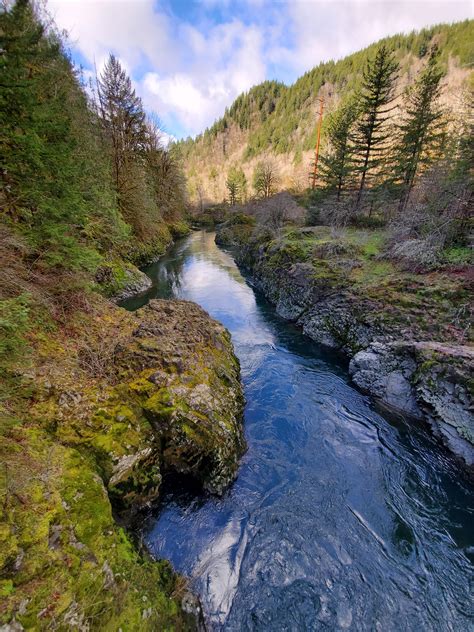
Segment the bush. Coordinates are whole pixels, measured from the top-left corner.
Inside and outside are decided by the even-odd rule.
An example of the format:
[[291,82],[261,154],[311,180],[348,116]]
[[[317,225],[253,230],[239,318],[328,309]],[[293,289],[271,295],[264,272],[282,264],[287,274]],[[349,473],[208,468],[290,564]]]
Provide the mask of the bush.
[[440,258],[443,263],[457,265],[465,265],[474,264],[474,253],[472,248],[466,247],[454,247],[443,250],[440,255]]
[[234,214],[230,216],[227,223],[232,226],[233,225],[242,225],[255,226],[256,222],[255,218],[244,213],[240,212]]

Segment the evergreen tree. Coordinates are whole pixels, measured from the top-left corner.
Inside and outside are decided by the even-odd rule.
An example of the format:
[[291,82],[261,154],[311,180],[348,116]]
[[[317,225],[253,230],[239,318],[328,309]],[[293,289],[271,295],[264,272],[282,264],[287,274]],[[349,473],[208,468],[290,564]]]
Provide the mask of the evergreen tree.
[[239,185],[240,183],[239,174],[239,170],[235,167],[231,167],[228,173],[226,181],[226,187],[228,192],[229,198],[229,202],[232,206],[236,204],[239,199],[240,193]]
[[134,193],[139,199],[143,192],[138,190],[138,186],[143,184],[137,181],[137,164],[144,155],[147,145],[147,131],[145,121],[145,114],[141,100],[136,94],[130,79],[116,58],[111,54],[97,83],[98,101],[99,112],[106,139],[110,145],[114,180],[118,198],[119,206],[125,218],[137,229],[140,223],[139,218],[140,209],[139,202],[143,204],[144,200],[134,199]]
[[453,175],[454,179],[466,179],[472,183],[474,172],[474,86],[469,84],[466,88],[462,96],[461,107],[457,117],[458,119],[452,139],[452,155],[454,156]]
[[443,113],[439,105],[440,87],[440,80],[443,74],[437,62],[437,51],[433,50],[425,68],[420,74],[413,86],[408,89],[405,95],[405,104],[402,121],[398,126],[399,138],[395,173],[401,183],[402,188],[399,208],[400,212],[406,209],[411,191],[418,173],[435,158],[440,158],[436,153],[436,148],[443,134],[438,125]]
[[368,61],[363,73],[362,87],[359,97],[359,109],[360,115],[355,127],[353,142],[354,163],[360,178],[355,207],[356,212],[360,207],[363,193],[367,183],[368,176],[380,169],[385,157],[388,146],[389,132],[387,128],[387,122],[393,109],[390,105],[394,98],[394,86],[398,65],[393,55],[386,46],[382,44],[377,51],[374,58]]
[[241,168],[237,169],[236,178],[238,190],[238,199],[241,203],[245,203],[247,198],[247,180],[245,174]]
[[84,158],[78,150],[78,131],[75,127],[75,120],[85,111],[87,104],[69,60],[63,52],[60,40],[54,33],[46,34],[28,0],[17,0],[10,9],[0,14],[1,51],[0,119],[1,135],[1,182],[4,213],[25,236],[37,255],[36,264],[77,269],[94,267],[98,257],[83,244],[89,220],[98,201],[92,197],[85,197]]
[[337,190],[337,199],[339,200],[342,192],[348,181],[353,173],[353,165],[351,161],[352,155],[352,148],[350,142],[350,136],[358,114],[355,99],[351,99],[340,106],[330,117],[327,129],[326,135],[328,143],[328,149],[327,153],[321,156],[321,176],[327,187],[331,190]]
[[212,167],[209,173],[209,180],[211,181],[214,200],[217,200],[218,196],[218,173],[216,168]]

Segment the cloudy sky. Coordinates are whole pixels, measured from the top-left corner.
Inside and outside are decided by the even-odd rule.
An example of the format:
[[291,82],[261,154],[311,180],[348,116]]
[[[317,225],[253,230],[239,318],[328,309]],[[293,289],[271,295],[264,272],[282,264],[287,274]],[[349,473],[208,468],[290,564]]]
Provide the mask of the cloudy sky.
[[96,66],[100,70],[110,50],[118,57],[131,76],[147,110],[156,112],[166,132],[179,138],[198,133],[211,124],[239,94],[265,79],[277,79],[289,83],[321,61],[340,58],[386,35],[409,31],[440,22],[452,22],[474,16],[472,0],[409,0],[404,2],[397,0],[199,0],[48,0],[48,6],[59,27],[67,30],[74,59],[83,66],[86,72]]

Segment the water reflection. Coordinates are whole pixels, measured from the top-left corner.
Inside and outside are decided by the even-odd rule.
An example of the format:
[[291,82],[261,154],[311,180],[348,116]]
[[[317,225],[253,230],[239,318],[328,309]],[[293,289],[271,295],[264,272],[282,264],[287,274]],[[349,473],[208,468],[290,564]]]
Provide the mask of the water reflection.
[[241,364],[246,396],[245,428],[249,449],[243,459],[236,483],[222,498],[192,496],[176,488],[167,490],[160,511],[145,536],[153,553],[171,560],[177,569],[189,575],[203,602],[213,628],[229,630],[466,630],[471,628],[473,613],[469,582],[472,577],[473,525],[474,502],[472,488],[451,459],[424,430],[401,418],[391,419],[376,412],[369,399],[351,388],[344,365],[332,354],[323,351],[274,315],[274,310],[248,287],[229,254],[215,247],[213,234],[198,232],[177,246],[169,255],[148,269],[155,286],[144,296],[126,305],[134,309],[154,296],[178,296],[196,301],[230,329]]

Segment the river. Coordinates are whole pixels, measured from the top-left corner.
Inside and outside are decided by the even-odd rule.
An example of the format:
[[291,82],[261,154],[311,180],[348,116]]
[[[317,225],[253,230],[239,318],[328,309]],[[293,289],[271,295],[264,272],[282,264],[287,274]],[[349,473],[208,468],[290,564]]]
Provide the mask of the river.
[[127,309],[136,309],[152,298],[183,298],[195,301],[229,329],[240,362],[247,403],[244,422],[248,447],[234,484],[222,498],[200,494],[176,484],[169,486],[143,537],[154,555],[169,559],[177,570],[190,577],[193,590],[200,595],[211,630],[256,631],[357,630],[386,632],[393,630],[467,631],[473,629],[474,495],[472,485],[455,462],[422,427],[407,420],[379,413],[371,400],[352,387],[344,361],[305,338],[295,327],[279,318],[272,307],[256,293],[237,268],[231,255],[214,244],[214,234],[200,231],[177,243],[162,259],[145,270],[155,283],[149,292],[126,302]]

